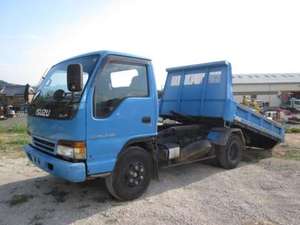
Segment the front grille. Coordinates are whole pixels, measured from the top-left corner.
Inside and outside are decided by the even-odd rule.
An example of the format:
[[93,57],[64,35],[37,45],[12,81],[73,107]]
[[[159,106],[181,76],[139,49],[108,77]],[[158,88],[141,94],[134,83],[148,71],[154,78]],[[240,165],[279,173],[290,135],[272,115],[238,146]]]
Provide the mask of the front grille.
[[51,142],[47,140],[36,137],[33,137],[32,140],[33,145],[37,148],[43,151],[54,153],[55,147],[55,143]]

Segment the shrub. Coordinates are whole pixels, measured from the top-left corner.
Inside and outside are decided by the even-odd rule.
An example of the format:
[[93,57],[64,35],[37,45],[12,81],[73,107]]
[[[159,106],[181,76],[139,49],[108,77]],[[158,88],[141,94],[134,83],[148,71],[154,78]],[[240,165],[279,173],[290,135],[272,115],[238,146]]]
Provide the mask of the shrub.
[[286,129],[286,133],[300,133],[300,128],[294,127]]

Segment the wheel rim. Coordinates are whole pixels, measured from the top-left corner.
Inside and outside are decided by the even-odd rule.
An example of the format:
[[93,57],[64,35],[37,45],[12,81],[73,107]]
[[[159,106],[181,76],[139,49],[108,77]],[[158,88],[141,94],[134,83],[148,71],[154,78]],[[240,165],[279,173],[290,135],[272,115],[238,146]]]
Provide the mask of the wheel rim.
[[128,187],[135,187],[139,186],[143,184],[145,179],[145,168],[143,163],[139,162],[132,162],[134,163],[130,163],[127,169],[125,177],[125,180]]
[[237,143],[233,143],[230,145],[229,154],[229,159],[232,160],[236,160],[238,157],[239,149],[239,145]]

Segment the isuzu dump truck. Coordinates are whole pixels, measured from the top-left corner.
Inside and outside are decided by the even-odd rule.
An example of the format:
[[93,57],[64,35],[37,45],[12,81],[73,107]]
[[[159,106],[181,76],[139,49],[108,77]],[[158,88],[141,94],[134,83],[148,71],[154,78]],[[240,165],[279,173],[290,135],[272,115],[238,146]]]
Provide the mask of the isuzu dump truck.
[[169,167],[213,158],[218,165],[226,169],[231,169],[236,167],[246,146],[265,148],[271,148],[284,139],[284,130],[279,124],[237,103],[233,100],[231,65],[225,61],[171,68],[167,70],[168,74],[161,99],[158,100],[153,68],[149,59],[126,54],[104,51],[99,51],[71,58],[54,65],[48,72],[31,99],[32,90],[28,87],[25,92],[25,98],[28,102],[28,132],[32,138],[32,142],[23,148],[28,157],[35,165],[49,173],[72,182],[82,182],[86,180],[100,177],[105,178],[106,185],[110,193],[119,200],[130,200],[139,197],[147,188],[152,178],[158,178],[159,167]]

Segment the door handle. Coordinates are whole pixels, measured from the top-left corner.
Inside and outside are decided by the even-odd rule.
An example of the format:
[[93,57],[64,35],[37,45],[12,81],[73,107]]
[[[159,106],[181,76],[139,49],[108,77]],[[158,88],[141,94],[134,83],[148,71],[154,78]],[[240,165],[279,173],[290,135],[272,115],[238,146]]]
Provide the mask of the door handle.
[[151,117],[150,116],[146,116],[142,118],[142,123],[151,123]]

